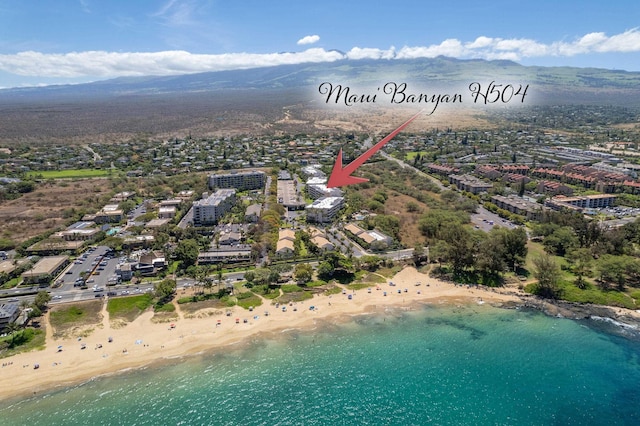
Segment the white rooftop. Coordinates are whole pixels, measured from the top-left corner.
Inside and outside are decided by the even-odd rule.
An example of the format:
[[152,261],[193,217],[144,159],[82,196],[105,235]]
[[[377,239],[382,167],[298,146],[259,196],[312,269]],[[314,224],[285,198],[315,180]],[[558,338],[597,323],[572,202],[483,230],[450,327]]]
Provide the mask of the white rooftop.
[[307,180],[307,185],[321,185],[326,184],[327,180],[326,177],[312,177]]
[[329,209],[343,203],[344,197],[326,197],[322,198],[316,200],[311,204],[305,207],[307,208],[324,209]]

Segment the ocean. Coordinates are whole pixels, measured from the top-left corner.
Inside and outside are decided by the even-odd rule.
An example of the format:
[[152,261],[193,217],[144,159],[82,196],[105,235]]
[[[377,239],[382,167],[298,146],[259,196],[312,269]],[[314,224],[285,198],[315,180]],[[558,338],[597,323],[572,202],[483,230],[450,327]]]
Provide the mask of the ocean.
[[536,311],[497,308],[486,305],[428,305],[409,311],[393,309],[318,324],[314,330],[287,330],[234,346],[92,380],[84,384],[20,400],[0,402],[0,425],[388,425],[640,425],[640,340],[636,332],[603,320],[579,321],[550,317]]

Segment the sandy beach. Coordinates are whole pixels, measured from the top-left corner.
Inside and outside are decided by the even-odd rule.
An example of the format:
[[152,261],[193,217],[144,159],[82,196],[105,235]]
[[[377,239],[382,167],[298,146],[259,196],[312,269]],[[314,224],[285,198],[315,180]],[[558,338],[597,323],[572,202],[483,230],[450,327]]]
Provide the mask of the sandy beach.
[[[407,307],[420,303],[501,303],[522,301],[518,295],[458,286],[429,277],[408,266],[377,289],[373,284],[370,294],[366,289],[328,296],[317,296],[309,300],[288,305],[284,311],[266,303],[251,312],[239,307],[232,308],[230,317],[225,312],[201,318],[181,318],[171,323],[152,323],[153,311],[147,311],[124,327],[112,328],[107,313],[103,309],[103,325],[79,341],[77,337],[54,340],[51,328],[47,323],[46,349],[20,354],[1,360],[5,365],[0,371],[0,399],[8,399],[81,383],[93,378],[133,368],[140,368],[162,360],[191,355],[241,342],[270,333],[290,329],[310,329],[320,320],[338,320],[384,306]],[[393,281],[396,286],[389,286],[388,281]]]

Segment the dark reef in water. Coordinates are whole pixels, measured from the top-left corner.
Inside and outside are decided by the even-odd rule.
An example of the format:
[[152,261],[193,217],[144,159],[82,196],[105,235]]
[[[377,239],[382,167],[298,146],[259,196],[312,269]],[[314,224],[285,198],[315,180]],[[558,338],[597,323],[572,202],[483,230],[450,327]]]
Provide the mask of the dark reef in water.
[[585,321],[592,326],[597,325],[595,328],[606,330],[607,332],[635,340],[640,341],[640,318],[632,315],[630,310],[609,306],[577,303],[559,300],[548,299],[544,299],[533,296],[521,296],[522,303],[515,302],[503,304],[502,307],[507,308],[518,309],[522,308],[529,309],[534,309],[542,312],[549,316],[564,318],[581,321]]

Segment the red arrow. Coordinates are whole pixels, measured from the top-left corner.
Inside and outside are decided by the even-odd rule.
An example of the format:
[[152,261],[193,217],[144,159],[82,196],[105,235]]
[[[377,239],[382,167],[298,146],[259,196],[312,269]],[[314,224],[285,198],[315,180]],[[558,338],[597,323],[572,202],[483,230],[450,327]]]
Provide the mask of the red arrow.
[[354,172],[387,143],[406,127],[409,123],[419,116],[423,112],[420,111],[404,123],[345,167],[342,167],[342,149],[340,149],[330,177],[327,184],[327,188],[337,187],[360,183],[369,181],[368,179],[352,176],[350,175]]

